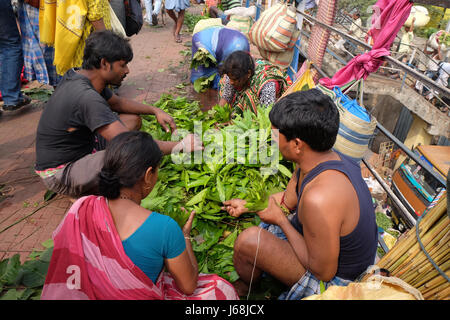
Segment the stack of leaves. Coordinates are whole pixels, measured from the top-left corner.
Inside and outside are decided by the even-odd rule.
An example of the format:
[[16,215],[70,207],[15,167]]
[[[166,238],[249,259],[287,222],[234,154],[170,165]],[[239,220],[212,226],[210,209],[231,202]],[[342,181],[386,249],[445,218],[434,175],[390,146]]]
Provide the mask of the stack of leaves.
[[199,48],[192,58],[191,64],[191,68],[196,69],[200,66],[203,66],[207,68],[211,67],[215,67],[217,65],[217,61],[216,59],[207,49],[203,48]]
[[47,249],[39,252],[33,252],[29,257],[30,259],[21,264],[19,254],[17,254],[8,259],[0,261],[0,300],[39,300],[46,276],[53,249],[53,242],[51,239],[41,244]]
[[[210,68],[210,67],[215,68],[217,67],[217,60],[209,51],[204,48],[199,48],[192,58],[191,63],[191,69],[198,69],[199,67]],[[208,76],[208,74],[198,78],[194,82],[194,90],[199,93],[203,92],[210,88],[218,72],[214,72]]]
[[199,21],[204,19],[208,19],[209,17],[208,15],[204,15],[192,14],[188,12],[185,12],[184,21],[183,21],[187,28],[190,33],[194,31],[195,26]]
[[195,80],[194,83],[194,89],[197,93],[201,93],[206,91],[209,88],[211,88],[212,84],[213,83],[217,73],[213,73],[212,75],[208,76],[201,77]]
[[[223,201],[238,198],[247,200],[249,209],[253,211],[264,209],[267,205],[267,199],[269,194],[284,190],[291,175],[290,164],[280,164],[281,157],[276,146],[268,148],[271,141],[271,126],[268,117],[269,108],[259,108],[257,116],[249,110],[236,118],[225,127],[224,123],[230,121],[230,108],[216,106],[210,111],[203,113],[197,102],[190,102],[185,98],[173,98],[165,94],[155,105],[173,116],[179,131],[185,130],[197,133],[193,126],[200,126],[205,150],[191,154],[182,153],[164,157],[159,172],[158,181],[151,193],[141,203],[144,208],[171,216],[182,227],[189,216],[181,211],[182,206],[189,212],[194,209],[196,213],[191,234],[194,238],[193,248],[197,258],[200,272],[217,274],[230,281],[236,281],[238,276],[234,269],[232,258],[234,241],[241,230],[260,223],[259,217],[253,213],[245,214],[238,218],[234,218],[221,209]],[[158,123],[150,117],[145,117],[143,121],[143,130],[150,133],[156,138],[167,138]],[[256,154],[261,156],[262,151],[267,152],[266,162],[255,161]],[[253,131],[256,143],[244,138],[247,133]],[[229,136],[234,139],[231,151],[226,146]]]
[[[450,232],[450,220],[447,214],[447,208],[446,206],[447,200],[445,195],[437,203],[418,223],[415,227],[409,230],[382,259],[377,264],[380,268],[384,268],[390,271],[391,275],[399,278],[420,291],[425,299],[436,300],[449,299],[450,295],[450,282],[447,280],[450,276],[450,252],[449,248]],[[447,276],[447,279],[440,273],[436,266]],[[419,240],[423,245],[424,251],[421,247]],[[418,228],[419,237],[418,238],[416,228]]]

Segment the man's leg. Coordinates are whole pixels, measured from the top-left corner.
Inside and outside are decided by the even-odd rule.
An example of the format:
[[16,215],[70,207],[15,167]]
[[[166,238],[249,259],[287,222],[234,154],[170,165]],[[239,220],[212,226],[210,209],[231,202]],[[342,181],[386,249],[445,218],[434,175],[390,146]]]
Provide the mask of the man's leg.
[[[306,271],[299,261],[288,241],[280,239],[270,232],[259,227],[252,227],[243,231],[238,237],[235,242],[233,260],[235,268],[241,279],[247,284],[260,278],[262,272],[268,273],[286,285],[291,286],[297,282]],[[256,264],[254,268],[255,256],[257,252]]]
[[152,22],[152,18],[153,6],[152,1],[154,0],[144,0],[145,10],[146,8],[146,13],[144,17],[144,20],[149,24],[153,23]]
[[154,8],[152,12],[152,23],[153,25],[157,25],[158,23],[158,14],[160,13],[161,7],[161,0],[154,0]]
[[32,101],[31,99],[22,95],[21,90],[21,75],[23,64],[23,54],[20,34],[17,25],[15,16],[10,1],[0,1],[0,24],[2,27],[0,34],[0,89],[4,103],[4,110],[14,110]]
[[103,166],[105,152],[104,150],[91,154],[87,155],[76,161],[67,165],[64,169],[58,172],[53,176],[43,179],[45,186],[49,189],[59,194],[63,194],[73,198],[77,198],[88,195],[98,195],[98,176]]
[[175,33],[175,41],[178,42],[182,42],[180,35],[181,30],[183,25],[185,13],[185,10],[180,10],[178,14],[177,23]]
[[172,9],[166,9],[169,16],[174,22],[173,34],[175,38],[175,34],[177,27],[177,23],[178,19],[174,10]]

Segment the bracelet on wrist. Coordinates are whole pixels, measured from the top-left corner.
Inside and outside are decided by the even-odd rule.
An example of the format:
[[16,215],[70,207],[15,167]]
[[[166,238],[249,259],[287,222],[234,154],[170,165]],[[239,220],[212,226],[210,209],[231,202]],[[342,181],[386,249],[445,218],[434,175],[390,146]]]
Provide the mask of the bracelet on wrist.
[[283,192],[283,193],[280,204],[284,207],[290,212],[292,212],[296,209],[294,208],[292,208],[292,209],[287,206],[284,200],[285,200],[285,193],[287,192]]

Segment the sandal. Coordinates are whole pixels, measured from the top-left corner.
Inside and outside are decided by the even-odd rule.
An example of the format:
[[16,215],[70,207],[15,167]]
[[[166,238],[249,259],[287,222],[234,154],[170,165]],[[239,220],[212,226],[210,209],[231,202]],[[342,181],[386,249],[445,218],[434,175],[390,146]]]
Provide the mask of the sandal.
[[177,43],[181,43],[182,41],[181,37],[182,36],[179,35],[175,36],[175,42]]

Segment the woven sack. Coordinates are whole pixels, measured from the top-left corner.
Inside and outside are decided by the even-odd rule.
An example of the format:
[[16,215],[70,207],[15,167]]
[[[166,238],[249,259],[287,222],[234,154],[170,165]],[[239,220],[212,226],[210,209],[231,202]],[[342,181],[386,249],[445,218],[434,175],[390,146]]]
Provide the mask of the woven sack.
[[253,21],[251,17],[246,17],[235,15],[231,15],[230,17],[230,21],[225,25],[229,28],[232,28],[239,31],[244,34],[248,39],[249,37],[249,32]]
[[210,18],[208,19],[203,19],[198,21],[194,27],[194,29],[192,35],[211,27],[223,26],[221,18]]
[[332,148],[348,156],[358,163],[361,160],[368,149],[369,142],[372,137],[376,127],[377,121],[375,117],[370,116],[370,122],[366,122],[353,114],[349,111],[341,104],[340,99],[333,91],[319,84],[316,87],[331,98],[336,105],[338,109],[340,117],[340,122],[339,129],[335,144]]
[[263,59],[268,61],[282,69],[287,69],[292,61],[294,53],[293,47],[292,49],[290,49],[286,50],[282,52],[273,52],[264,50],[260,48],[258,48],[259,52]]
[[249,33],[249,40],[260,49],[272,52],[283,52],[294,47],[295,43],[298,39],[299,33],[297,26],[296,14],[296,10],[294,6],[286,3],[278,3],[263,12],[258,20],[253,25]]

